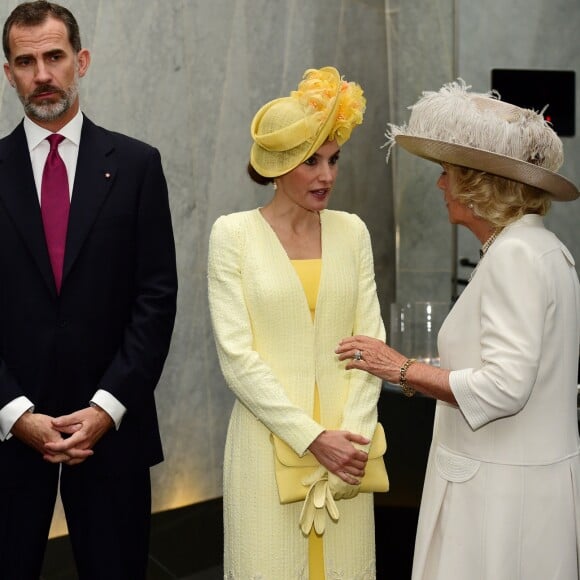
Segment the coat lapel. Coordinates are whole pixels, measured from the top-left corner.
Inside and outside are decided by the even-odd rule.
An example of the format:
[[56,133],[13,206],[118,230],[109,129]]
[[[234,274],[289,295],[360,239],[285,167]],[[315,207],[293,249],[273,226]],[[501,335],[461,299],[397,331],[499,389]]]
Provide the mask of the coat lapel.
[[103,203],[110,191],[118,170],[113,154],[114,148],[113,142],[107,131],[98,127],[85,117],[83,123],[76,173],[71,202],[63,275],[63,287],[66,282],[66,278],[79,254],[82,246],[98,214]]
[[333,214],[327,210],[320,211],[321,229],[322,266],[316,310],[316,319],[320,319],[325,310],[325,306],[328,302],[328,294],[332,293],[333,279],[333,273],[339,271],[336,262],[340,257],[340,252],[337,256],[337,249],[342,250],[342,245],[337,243],[334,225]]
[[14,131],[0,143],[0,199],[15,226],[38,267],[44,280],[53,293],[56,293],[53,275],[46,245],[38,195],[34,181],[33,173],[25,134],[22,122]]

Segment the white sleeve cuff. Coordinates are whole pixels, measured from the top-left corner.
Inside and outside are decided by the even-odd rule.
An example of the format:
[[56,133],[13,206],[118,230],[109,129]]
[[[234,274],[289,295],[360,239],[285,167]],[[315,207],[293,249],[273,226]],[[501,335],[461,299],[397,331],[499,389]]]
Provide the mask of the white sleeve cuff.
[[8,439],[12,436],[10,432],[15,422],[26,412],[34,410],[34,405],[26,396],[20,396],[4,406],[0,411],[0,442]]
[[119,400],[106,390],[99,389],[89,402],[98,406],[104,410],[108,414],[109,414],[113,421],[117,430],[119,429],[121,422],[127,410],[126,408]]
[[449,378],[450,386],[459,407],[461,411],[471,428],[475,430],[488,423],[489,419],[481,407],[469,384],[469,380],[474,370],[470,368],[450,372]]

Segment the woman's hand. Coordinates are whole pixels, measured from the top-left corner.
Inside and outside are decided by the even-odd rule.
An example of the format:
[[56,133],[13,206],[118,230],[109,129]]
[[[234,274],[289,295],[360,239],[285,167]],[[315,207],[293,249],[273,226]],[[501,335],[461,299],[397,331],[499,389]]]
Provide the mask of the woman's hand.
[[346,369],[357,369],[366,371],[391,383],[398,384],[400,377],[400,372],[401,366],[406,362],[406,357],[379,340],[374,338],[363,336],[352,336],[341,340],[335,352],[339,355],[340,360],[352,359],[347,364]]
[[368,458],[367,453],[356,448],[353,443],[364,445],[369,444],[370,440],[360,435],[346,431],[328,430],[321,433],[309,446],[309,450],[324,467],[350,485],[358,485],[363,476]]
[[[399,384],[401,376],[401,368],[407,360],[405,356],[377,339],[364,336],[355,336],[342,339],[335,351],[339,356],[340,361],[350,359],[345,369],[357,369],[366,371],[393,384]],[[409,367],[406,375],[408,384],[425,395],[456,405],[458,405],[450,386],[449,377],[450,371],[420,362],[416,362]]]

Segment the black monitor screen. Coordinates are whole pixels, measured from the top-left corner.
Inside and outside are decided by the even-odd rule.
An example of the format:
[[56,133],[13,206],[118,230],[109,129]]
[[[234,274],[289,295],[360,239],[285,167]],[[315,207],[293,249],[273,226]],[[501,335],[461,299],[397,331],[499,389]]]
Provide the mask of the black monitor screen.
[[543,115],[552,125],[557,134],[561,136],[575,136],[575,71],[509,69],[492,69],[491,85],[500,95],[502,100],[521,107],[533,109],[540,112],[548,105]]

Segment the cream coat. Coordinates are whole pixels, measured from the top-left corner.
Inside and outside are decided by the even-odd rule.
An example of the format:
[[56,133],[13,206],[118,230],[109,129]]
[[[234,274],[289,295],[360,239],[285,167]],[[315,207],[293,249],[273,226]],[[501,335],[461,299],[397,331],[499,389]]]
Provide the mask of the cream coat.
[[[342,337],[359,333],[385,339],[376,290],[369,233],[360,219],[352,214],[326,210],[321,213],[322,245],[322,272],[314,324],[300,280],[277,237],[258,209],[220,217],[214,225],[210,240],[208,277],[210,306],[219,359],[226,381],[237,397],[230,419],[224,461],[225,578],[234,580],[282,580],[307,579],[308,542],[298,527],[301,504],[279,505],[273,469],[273,452],[269,437],[271,431],[287,442],[298,454],[304,454],[312,441],[326,428],[340,428],[372,437],[376,423],[381,381],[361,371],[347,371],[333,352]],[[356,498],[337,502],[341,514],[337,525],[327,520],[324,549],[327,579],[375,579],[373,504],[371,494],[360,494]],[[315,382],[320,392],[321,424],[312,419]]]
[[450,383],[460,408],[439,401],[436,412],[433,441],[425,481],[414,560],[412,580],[577,580],[580,530],[580,468],[576,392],[580,329],[580,290],[572,256],[553,234],[544,229],[541,216],[529,215],[506,228],[489,249],[441,329],[438,340],[442,367],[452,369]]

